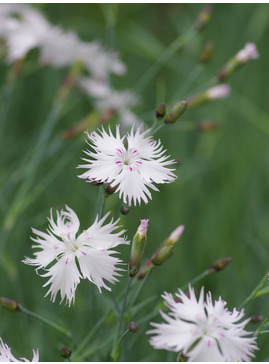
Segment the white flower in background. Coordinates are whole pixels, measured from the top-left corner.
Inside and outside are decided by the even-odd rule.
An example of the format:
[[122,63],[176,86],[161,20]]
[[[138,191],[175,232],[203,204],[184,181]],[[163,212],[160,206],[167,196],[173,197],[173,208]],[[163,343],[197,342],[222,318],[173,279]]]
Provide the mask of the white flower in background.
[[129,130],[134,124],[137,128],[142,122],[131,110],[132,107],[138,104],[138,97],[129,90],[119,91],[113,90],[109,87],[108,83],[101,80],[88,77],[84,77],[80,79],[79,84],[81,88],[85,93],[91,97],[95,98],[95,108],[101,111],[110,110],[108,109],[115,110],[120,124],[124,127]]
[[120,259],[112,256],[116,251],[110,249],[122,244],[129,244],[122,236],[126,230],[115,233],[114,231],[118,229],[117,221],[103,225],[109,214],[108,212],[99,222],[97,216],[93,225],[76,237],[80,224],[78,217],[72,209],[66,206],[66,211],[57,212],[57,221],[55,222],[51,213],[51,217],[48,219],[50,224],[47,233],[32,229],[33,233],[38,237],[31,239],[38,244],[32,246],[38,249],[34,254],[34,258],[25,258],[24,263],[27,264],[37,266],[36,271],[42,268],[48,271],[42,277],[50,277],[45,286],[51,285],[46,295],[51,294],[51,299],[54,302],[58,292],[60,291],[61,303],[65,297],[70,306],[75,300],[75,291],[80,279],[87,279],[97,286],[101,294],[101,287],[111,291],[104,281],[105,280],[111,283],[118,281],[116,277],[122,269],[116,267],[117,264],[122,263]]
[[250,319],[239,322],[242,318],[244,314],[244,310],[239,312],[234,308],[232,312],[228,311],[226,304],[221,298],[213,304],[210,291],[207,295],[204,302],[204,291],[202,287],[199,299],[196,299],[193,288],[189,287],[189,296],[180,290],[176,295],[178,299],[175,301],[172,295],[165,292],[162,296],[168,309],[171,310],[169,314],[160,311],[162,317],[166,323],[150,323],[154,328],[146,333],[156,335],[150,338],[150,344],[156,349],[163,349],[176,352],[180,352],[187,357],[189,362],[196,361],[205,362],[230,361],[234,362],[239,361],[249,361],[251,357],[254,357],[253,351],[257,349],[255,337],[250,335],[253,333],[243,330]]
[[220,85],[213,87],[209,89],[206,92],[206,96],[207,94],[208,99],[213,100],[220,99],[224,98],[228,96],[230,92],[230,87],[227,85]]
[[117,126],[115,138],[110,129],[108,134],[103,128],[99,132],[95,132],[88,134],[89,144],[94,152],[87,150],[85,152],[91,159],[82,158],[87,164],[78,166],[78,168],[84,168],[88,170],[78,177],[88,180],[88,182],[97,181],[99,182],[110,183],[112,188],[117,186],[115,193],[119,191],[119,198],[123,198],[124,203],[132,204],[136,205],[136,201],[140,204],[142,199],[146,204],[149,197],[151,200],[151,194],[148,188],[158,191],[153,183],[161,184],[173,182],[177,177],[172,171],[175,170],[165,167],[176,162],[172,160],[168,161],[169,156],[164,156],[165,151],[162,146],[160,140],[155,141],[152,136],[147,136],[151,130],[142,131],[140,126],[135,133],[134,126],[129,134],[125,137],[120,136],[119,126]]
[[107,81],[110,72],[119,75],[125,74],[126,69],[125,65],[119,59],[118,54],[114,51],[109,51],[105,49],[97,42],[82,42],[74,32],[64,30],[57,26],[52,26],[45,18],[42,13],[32,7],[25,4],[0,4],[0,37],[4,39],[7,44],[8,52],[7,61],[12,62],[24,58],[29,51],[36,47],[40,47],[40,63],[58,67],[70,66],[76,62],[81,62],[89,73],[94,77],[99,77]]
[[[20,358],[20,360],[16,359],[11,352],[11,350],[8,345],[3,342],[2,338],[0,338],[0,362],[29,362],[29,360],[25,358]],[[39,353],[37,349],[36,353],[33,349],[33,357],[32,362],[38,362],[39,360]]]
[[8,50],[7,58],[8,62],[13,62],[22,58],[33,48],[40,46],[42,39],[49,29],[50,25],[40,12],[24,4],[13,4],[17,6],[7,8],[4,4],[0,4],[0,37],[6,41]]
[[257,59],[259,56],[256,46],[254,43],[246,43],[245,47],[236,54],[236,58],[239,62],[244,63],[251,59]]

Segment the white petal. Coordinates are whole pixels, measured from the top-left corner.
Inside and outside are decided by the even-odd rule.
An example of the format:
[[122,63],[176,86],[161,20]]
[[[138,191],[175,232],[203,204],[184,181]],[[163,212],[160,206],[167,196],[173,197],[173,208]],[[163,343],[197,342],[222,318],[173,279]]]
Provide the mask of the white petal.
[[72,301],[74,304],[75,298],[75,291],[77,286],[80,281],[81,276],[76,265],[75,259],[74,255],[70,256],[62,256],[52,267],[47,270],[49,271],[41,276],[46,277],[51,277],[44,286],[51,284],[46,296],[51,293],[51,298],[54,303],[58,292],[60,291],[61,299],[61,303],[65,297],[70,307]]
[[111,283],[118,281],[115,277],[120,275],[116,272],[122,269],[116,268],[116,264],[122,263],[120,259],[110,256],[110,254],[116,253],[112,251],[97,250],[97,249],[86,247],[82,254],[78,255],[79,264],[81,272],[84,278],[86,278],[96,285],[101,293],[101,289],[102,287],[110,291],[111,290],[104,281],[104,279]]

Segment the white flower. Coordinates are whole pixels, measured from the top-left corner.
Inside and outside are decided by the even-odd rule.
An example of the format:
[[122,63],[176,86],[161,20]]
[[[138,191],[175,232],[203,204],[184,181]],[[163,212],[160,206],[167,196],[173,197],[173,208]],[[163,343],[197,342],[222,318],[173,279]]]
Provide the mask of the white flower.
[[[11,352],[11,350],[8,345],[3,342],[2,338],[0,338],[0,362],[29,362],[29,360],[25,358],[20,358],[20,360],[16,359]],[[32,362],[38,362],[39,360],[39,353],[37,349],[36,353],[33,349],[33,357]]]
[[66,211],[57,212],[57,222],[53,221],[52,210],[49,220],[50,225],[46,233],[33,229],[33,233],[38,237],[31,239],[38,244],[32,247],[40,250],[34,253],[34,258],[25,258],[24,263],[27,264],[37,266],[36,271],[42,268],[48,271],[41,276],[50,277],[45,286],[51,285],[46,295],[51,294],[51,298],[54,303],[58,291],[60,291],[61,303],[65,297],[70,306],[75,300],[75,291],[80,279],[87,279],[96,285],[101,293],[101,288],[112,290],[105,284],[104,279],[113,284],[117,281],[116,276],[121,276],[117,271],[123,270],[115,266],[123,261],[110,255],[116,252],[108,249],[113,248],[120,244],[129,244],[120,236],[126,231],[124,230],[117,233],[112,233],[118,228],[116,225],[119,220],[102,225],[110,213],[108,213],[98,222],[98,215],[93,225],[76,237],[80,224],[78,217],[72,209],[66,206]]
[[92,147],[93,152],[86,150],[85,152],[91,159],[82,158],[87,164],[78,166],[78,168],[87,168],[86,172],[78,177],[88,180],[88,182],[97,181],[106,183],[110,183],[112,188],[117,186],[115,193],[119,191],[119,198],[123,198],[124,203],[131,205],[133,200],[135,206],[137,201],[140,205],[142,199],[146,204],[149,197],[151,200],[151,194],[148,188],[158,191],[153,183],[161,184],[173,182],[176,178],[173,169],[166,168],[166,166],[176,162],[167,160],[170,156],[164,156],[165,151],[161,145],[161,141],[155,141],[152,136],[147,136],[151,130],[142,131],[140,126],[135,133],[133,127],[131,131],[125,138],[120,136],[119,126],[117,126],[115,138],[110,129],[108,134],[103,128],[98,132],[87,134],[89,139],[88,145]]
[[209,89],[206,91],[207,97],[211,100],[221,99],[226,97],[229,95],[230,91],[230,87],[227,85],[220,85],[213,87]]
[[236,54],[236,58],[239,62],[244,63],[251,59],[257,59],[259,56],[256,46],[254,43],[246,43],[245,47]]
[[202,287],[198,301],[196,298],[193,288],[189,287],[189,295],[184,294],[181,290],[176,294],[177,300],[175,301],[172,295],[166,292],[162,295],[168,308],[171,312],[168,314],[160,311],[162,318],[167,322],[163,323],[151,323],[155,328],[146,333],[157,335],[150,338],[150,344],[156,349],[163,349],[177,352],[181,352],[188,357],[188,361],[212,362],[221,361],[249,361],[254,356],[253,351],[257,349],[255,337],[251,337],[251,332],[243,330],[249,320],[238,322],[244,316],[244,311],[238,311],[234,308],[232,312],[225,308],[226,304],[221,298],[213,304],[210,291],[206,297],[206,301],[204,301],[204,291]]
[[[39,46],[43,37],[48,31],[50,27],[49,23],[46,20],[41,13],[26,5],[19,4],[15,7],[10,7],[8,14],[7,8],[2,6],[6,4],[0,4],[0,15],[3,14],[3,18],[0,18],[0,36],[6,41],[8,49],[8,54],[7,58],[8,62],[13,62],[26,56],[29,50]],[[13,13],[17,15],[17,17],[12,17]]]

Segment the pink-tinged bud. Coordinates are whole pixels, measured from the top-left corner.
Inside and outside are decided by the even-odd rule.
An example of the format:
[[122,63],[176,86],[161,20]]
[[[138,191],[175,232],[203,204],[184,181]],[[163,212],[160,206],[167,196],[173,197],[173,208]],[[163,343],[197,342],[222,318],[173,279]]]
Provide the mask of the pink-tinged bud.
[[246,43],[245,47],[236,54],[236,59],[241,63],[246,63],[248,60],[253,59],[257,59],[259,56],[256,46],[254,43]]
[[171,233],[167,239],[167,241],[170,243],[168,244],[173,244],[173,245],[177,242],[184,231],[184,225],[181,225],[179,226]]
[[207,96],[210,101],[213,100],[220,99],[224,98],[228,96],[230,92],[230,87],[227,85],[219,85],[214,87],[213,87],[207,90],[206,93]]
[[146,244],[146,240],[148,223],[149,219],[142,219],[141,222],[133,239],[129,264],[129,273],[130,277],[131,277],[135,276],[139,269],[142,260],[144,249]]
[[130,322],[128,326],[128,330],[133,333],[137,332],[137,331],[139,328],[138,324],[135,322]]
[[139,234],[140,239],[141,239],[146,236],[147,232],[148,223],[149,219],[142,219],[140,224],[137,230],[137,234]]
[[257,59],[259,56],[258,52],[256,48],[256,45],[252,43],[247,43],[243,49],[239,51],[236,55],[227,62],[221,70],[217,73],[217,77],[219,81],[223,81],[223,80],[228,78],[232,73],[246,63],[248,60],[253,59]]
[[1,307],[10,311],[20,311],[20,309],[19,305],[16,301],[5,297],[1,297],[0,300],[0,307]]
[[184,226],[180,224],[169,236],[159,247],[152,257],[152,263],[155,265],[160,265],[162,264],[168,259],[172,256],[176,242],[178,241],[184,230]]

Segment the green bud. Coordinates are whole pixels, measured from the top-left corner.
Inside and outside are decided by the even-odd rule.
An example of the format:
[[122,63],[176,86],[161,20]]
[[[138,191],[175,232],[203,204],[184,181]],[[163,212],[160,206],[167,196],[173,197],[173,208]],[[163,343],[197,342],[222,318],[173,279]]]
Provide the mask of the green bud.
[[164,246],[160,246],[160,247],[155,253],[152,258],[152,261],[154,265],[160,265],[162,264],[168,259],[172,256],[174,249],[174,245],[162,245]]
[[223,258],[219,260],[212,264],[212,266],[208,269],[211,271],[215,271],[217,272],[222,270],[231,262],[232,258],[230,257],[226,257],[224,258]]
[[129,331],[133,333],[137,332],[137,331],[139,327],[137,323],[135,322],[131,322],[130,324],[129,322],[128,329]]
[[142,259],[144,250],[146,243],[146,239],[148,223],[149,219],[142,219],[139,227],[138,228],[136,233],[133,238],[131,252],[129,264],[129,273],[130,277],[131,277],[135,276],[139,269]]
[[209,5],[206,5],[199,14],[197,19],[196,26],[196,31],[202,31],[209,22],[211,17],[211,14],[213,7],[210,3]]
[[122,206],[120,211],[121,213],[121,214],[125,215],[129,213],[130,210],[129,207],[125,206]]
[[158,120],[161,120],[164,116],[166,112],[166,105],[164,102],[162,103],[158,106],[156,110],[155,115]]
[[187,108],[187,102],[185,101],[181,101],[177,103],[176,103],[169,112],[166,116],[164,123],[169,124],[173,123],[183,115]]
[[200,57],[201,62],[206,63],[210,61],[212,57],[213,43],[212,39],[211,41],[210,39],[205,45],[201,52]]
[[113,187],[111,187],[111,184],[108,184],[106,187],[105,191],[106,191],[108,195],[109,195],[113,194],[116,190],[118,186],[119,185],[117,185]]
[[66,346],[62,346],[61,350],[60,348],[60,353],[62,357],[66,358],[70,358],[70,357],[72,353],[71,349],[70,348]]
[[0,299],[0,307],[1,307],[10,311],[20,311],[19,304],[14,300],[8,298],[2,297]]

